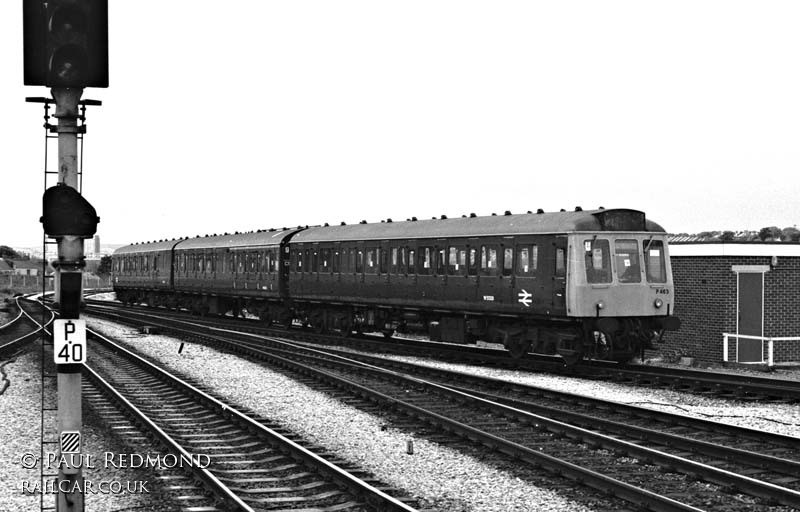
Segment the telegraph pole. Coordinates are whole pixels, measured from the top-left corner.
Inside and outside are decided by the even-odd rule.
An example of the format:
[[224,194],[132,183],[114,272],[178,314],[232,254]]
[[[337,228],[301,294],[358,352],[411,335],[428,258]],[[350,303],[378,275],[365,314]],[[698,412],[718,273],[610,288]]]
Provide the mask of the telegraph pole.
[[78,136],[85,131],[85,125],[79,125],[79,107],[84,87],[108,87],[108,57],[107,0],[23,0],[24,84],[50,87],[56,110],[57,126],[47,128],[58,133],[58,183],[44,192],[42,222],[46,236],[57,239],[58,257],[55,263],[55,300],[61,312],[53,327],[53,357],[57,368],[58,440],[58,466],[56,508],[57,512],[84,512],[84,503],[82,465],[82,418],[81,373],[86,357],[85,321],[79,320],[82,290],[82,272],[85,265],[83,247],[84,239],[93,237],[99,220],[93,207],[81,194],[78,173]]

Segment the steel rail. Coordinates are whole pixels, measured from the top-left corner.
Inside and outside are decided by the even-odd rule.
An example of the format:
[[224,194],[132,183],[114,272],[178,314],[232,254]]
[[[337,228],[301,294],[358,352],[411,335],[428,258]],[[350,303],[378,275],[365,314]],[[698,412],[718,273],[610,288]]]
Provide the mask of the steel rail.
[[[620,498],[655,511],[672,512],[699,512],[703,510],[641,488],[501,438],[457,421],[381,393],[339,376],[257,348],[239,346],[239,349],[262,360],[269,360],[278,365],[322,379],[338,387],[342,387],[377,403],[389,403],[426,421],[473,441],[477,441],[510,456],[536,467],[544,467],[557,474],[562,475],[589,486],[604,493],[610,493]],[[161,323],[159,327],[188,336],[201,337],[223,343],[234,348],[238,343],[217,335],[203,334]],[[222,334],[235,334],[260,339],[265,339],[289,347],[295,347],[294,344],[268,337],[194,324],[194,327],[216,331]],[[400,375],[395,372],[374,367],[374,371],[395,375]],[[364,363],[352,362],[361,368],[365,368]],[[318,350],[305,347],[297,347],[314,352]],[[410,378],[415,381],[424,382],[420,379]],[[191,322],[181,321],[184,325]]]
[[18,297],[15,299],[20,310],[20,314],[11,322],[2,326],[2,328],[8,327],[9,325],[26,317],[36,325],[35,330],[2,345],[0,345],[0,354],[7,352],[19,345],[29,338],[34,336],[43,331],[43,332],[47,333],[46,328],[52,323],[55,318],[55,314],[49,309],[50,316],[51,317],[42,324],[25,310],[20,303],[21,300],[28,300]]
[[[374,373],[383,377],[388,376],[434,390],[458,400],[466,400],[479,403],[502,414],[513,414],[523,421],[547,426],[552,432],[562,434],[588,444],[602,446],[613,451],[625,452],[634,457],[656,463],[665,467],[675,468],[689,475],[699,475],[711,482],[732,487],[758,497],[779,502],[788,506],[800,507],[800,492],[767,482],[762,481],[646,447],[549,418],[489,400],[476,395],[458,390],[452,387],[401,374],[397,372],[369,365],[341,356],[332,356],[340,360],[338,364]],[[270,359],[279,356],[269,354]],[[324,363],[330,363],[330,359],[324,359]],[[409,407],[416,407],[410,404],[405,404]]]
[[169,382],[189,391],[220,412],[232,417],[249,428],[281,445],[289,447],[293,454],[297,455],[305,462],[318,468],[322,468],[333,475],[355,495],[363,498],[365,502],[381,510],[391,511],[414,512],[415,509],[392,497],[294,442],[277,432],[265,426],[192,385],[178,378],[91,329],[87,329],[87,333],[100,340],[108,347],[115,351],[122,353]]
[[582,403],[594,408],[619,411],[632,416],[654,417],[658,420],[725,434],[736,436],[743,436],[791,446],[800,451],[800,438],[779,434],[666,412],[621,402],[597,398],[587,395],[563,392],[533,385],[504,380],[500,378],[476,375],[456,370],[437,368],[423,364],[379,357],[360,353],[347,352],[331,348],[317,348],[313,350],[334,355],[339,355],[384,368],[388,366],[399,369],[406,373],[413,372],[436,375],[444,381],[469,382],[476,386],[484,386],[488,384],[499,389],[512,389],[534,395],[540,395],[568,403]]
[[[19,308],[19,304],[17,304],[18,306],[19,311],[17,315],[14,319],[9,320],[9,321],[2,325],[0,325],[0,331],[1,331],[7,328],[12,325],[22,317],[24,313],[23,312],[22,308]],[[18,299],[17,297],[17,301],[18,303]]]
[[[184,460],[192,460],[192,455],[137,407],[122,395],[93,369],[89,365],[84,363],[84,369],[91,380],[106,393],[112,396],[114,400],[122,404],[135,419],[143,423],[166,446],[168,451],[179,456]],[[254,512],[254,509],[247,504],[207,469],[190,463],[191,472],[225,502],[228,507],[233,507],[237,510],[248,512]]]
[[[260,352],[256,357],[269,360],[281,366],[312,375],[338,387],[344,388],[377,403],[388,403],[425,421],[457,434],[465,438],[493,448],[500,452],[525,462],[535,467],[544,467],[557,474],[565,476],[602,492],[609,493],[633,503],[660,511],[691,511],[696,512],[703,510],[621,481],[507,440],[439,414],[382,393],[345,378],[272,353],[252,349],[248,351]],[[426,381],[411,378],[407,380],[420,384]],[[388,373],[394,372],[383,370]]]
[[[684,369],[639,365],[624,365],[614,362],[596,360],[570,367],[565,366],[558,357],[530,354],[519,360],[510,359],[503,350],[435,342],[401,339],[395,338],[388,345],[393,352],[400,352],[413,356],[443,357],[449,360],[517,370],[543,371],[580,378],[604,378],[641,387],[656,386],[679,388],[683,391],[714,395],[720,398],[769,397],[800,400],[800,382]],[[387,343],[382,336],[374,339],[355,339],[354,343],[386,349]],[[114,309],[114,304],[98,305],[99,309]],[[133,314],[152,317],[156,316],[143,311],[138,311]],[[263,326],[258,330],[266,330]]]

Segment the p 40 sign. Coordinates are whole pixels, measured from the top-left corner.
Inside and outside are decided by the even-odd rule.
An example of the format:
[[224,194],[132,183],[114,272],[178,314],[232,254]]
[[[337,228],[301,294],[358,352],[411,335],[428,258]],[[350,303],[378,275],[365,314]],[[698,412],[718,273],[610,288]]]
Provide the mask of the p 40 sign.
[[55,320],[53,329],[54,337],[54,362],[57,364],[80,364],[85,362],[86,358],[86,327],[85,320],[73,319]]

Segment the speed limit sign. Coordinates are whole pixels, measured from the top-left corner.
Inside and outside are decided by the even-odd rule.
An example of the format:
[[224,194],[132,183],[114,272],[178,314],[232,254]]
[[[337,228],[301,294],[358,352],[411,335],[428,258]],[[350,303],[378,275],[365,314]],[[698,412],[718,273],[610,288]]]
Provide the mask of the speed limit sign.
[[56,364],[77,364],[84,363],[86,359],[86,325],[85,320],[73,319],[66,320],[55,320],[53,329],[54,337],[54,360]]

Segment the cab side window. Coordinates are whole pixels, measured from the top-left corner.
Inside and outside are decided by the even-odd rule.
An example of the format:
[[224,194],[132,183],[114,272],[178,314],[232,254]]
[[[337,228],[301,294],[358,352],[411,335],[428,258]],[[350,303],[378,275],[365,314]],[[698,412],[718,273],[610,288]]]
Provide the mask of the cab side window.
[[593,239],[591,240],[584,240],[584,258],[586,270],[587,283],[608,283],[612,282],[609,242],[608,240],[600,239]]
[[652,241],[643,241],[643,245],[645,265],[647,281],[653,283],[666,283],[665,255],[662,241],[654,240]]

